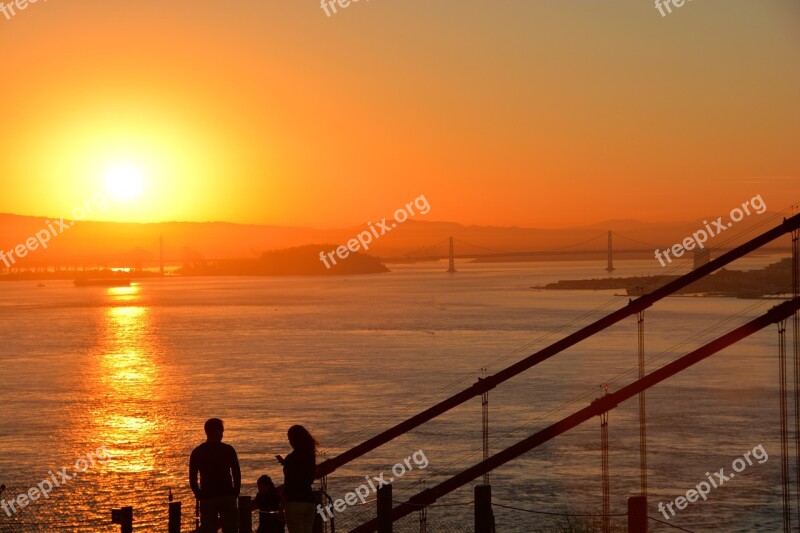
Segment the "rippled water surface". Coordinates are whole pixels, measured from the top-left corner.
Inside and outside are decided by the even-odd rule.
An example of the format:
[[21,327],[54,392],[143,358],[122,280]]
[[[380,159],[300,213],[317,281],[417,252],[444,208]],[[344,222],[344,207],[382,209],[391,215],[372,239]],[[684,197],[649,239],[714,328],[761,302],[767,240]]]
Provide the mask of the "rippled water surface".
[[[0,283],[0,481],[9,487],[2,497],[9,500],[67,467],[70,477],[46,499],[39,499],[12,516],[0,510],[0,531],[119,531],[109,520],[112,506],[133,505],[137,531],[165,531],[168,490],[184,503],[184,531],[192,527],[194,506],[187,480],[189,452],[204,439],[202,422],[213,415],[226,420],[225,440],[238,449],[246,494],[255,494],[255,478],[264,473],[281,478],[274,455],[288,452],[284,431],[293,423],[304,423],[319,437],[326,457],[331,457],[417,410],[475,382],[483,366],[493,372],[628,301],[612,292],[549,292],[530,288],[558,279],[605,276],[599,265],[586,263],[536,263],[507,265],[460,265],[456,276],[445,275],[441,265],[395,267],[389,274],[343,278],[212,278],[147,280],[127,288],[76,288],[69,283]],[[777,328],[772,327],[722,352],[648,392],[648,454],[651,516],[660,517],[655,505],[673,500],[731,462],[761,444],[769,455],[669,520],[696,531],[776,531],[781,527],[777,379]],[[490,393],[491,449],[497,452],[592,401],[607,382],[614,391],[636,376],[636,325],[633,317],[519,376]],[[495,503],[536,511],[579,513],[598,511],[601,504],[599,419],[585,424],[493,472],[491,479]],[[395,498],[399,501],[481,460],[481,405],[477,398],[335,472],[328,483],[335,499],[422,449],[430,464],[395,481]],[[776,302],[749,300],[673,297],[645,312],[648,368],[655,368],[766,310]],[[626,498],[639,490],[637,401],[622,404],[610,414],[611,512],[625,513]],[[428,531],[470,531],[472,484],[446,498],[428,511]],[[496,507],[498,532],[546,531],[559,518]],[[347,509],[336,522],[341,531],[374,515],[374,503]],[[616,276],[654,271],[653,262],[629,262],[615,272]],[[420,530],[416,513],[399,523],[400,531]],[[72,477],[77,459],[87,459],[86,470]],[[107,449],[110,459],[87,457]]]

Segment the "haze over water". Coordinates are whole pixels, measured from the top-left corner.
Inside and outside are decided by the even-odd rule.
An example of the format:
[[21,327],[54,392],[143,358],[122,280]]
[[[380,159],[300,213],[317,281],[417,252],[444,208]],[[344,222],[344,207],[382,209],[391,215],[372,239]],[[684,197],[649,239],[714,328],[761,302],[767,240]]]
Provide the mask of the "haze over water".
[[[243,494],[255,495],[255,479],[263,473],[282,479],[274,455],[288,452],[284,431],[295,422],[314,430],[328,459],[428,405],[473,383],[483,367],[508,354],[508,358],[488,368],[491,374],[547,343],[530,344],[550,332],[549,343],[627,302],[613,292],[541,291],[530,288],[559,279],[603,276],[599,262],[476,265],[459,264],[457,275],[446,275],[442,264],[394,267],[389,274],[340,278],[211,278],[146,280],[126,288],[74,288],[70,282],[51,282],[38,290],[33,283],[4,283],[0,291],[0,386],[4,400],[0,415],[0,479],[14,496],[102,445],[111,456],[10,519],[0,515],[0,531],[118,531],[110,523],[110,508],[133,504],[137,531],[164,530],[168,489],[184,504],[184,529],[193,518],[193,500],[187,484],[188,454],[203,439],[202,423],[213,415],[226,420],[225,441],[237,447],[243,471]],[[651,502],[670,501],[734,460],[761,443],[770,456],[670,520],[693,530],[772,531],[780,526],[780,477],[777,387],[777,333],[770,327],[648,392],[648,436]],[[552,358],[489,393],[493,453],[589,403],[607,382],[612,392],[636,377],[636,321],[630,318],[603,335]],[[494,503],[549,512],[595,512],[601,507],[599,421],[593,420],[492,473]],[[431,464],[423,471],[411,472],[394,484],[398,501],[436,483],[481,459],[480,402],[476,399],[333,473],[328,491],[335,499],[422,448]],[[659,361],[665,363],[773,306],[775,301],[683,297],[667,299],[646,312],[646,345],[650,370],[655,357],[698,332],[701,337]],[[635,399],[610,412],[612,513],[625,513],[625,499],[638,490],[638,430]],[[430,531],[470,531],[473,510],[470,484],[428,511]],[[497,507],[498,532],[547,530],[548,518]],[[344,511],[336,526],[345,529],[373,516],[374,504]],[[654,268],[650,262],[621,262],[615,275],[633,275]],[[415,514],[396,525],[400,531],[418,530]],[[748,267],[770,263],[766,258],[747,260]],[[718,322],[737,313],[742,316],[720,328]]]

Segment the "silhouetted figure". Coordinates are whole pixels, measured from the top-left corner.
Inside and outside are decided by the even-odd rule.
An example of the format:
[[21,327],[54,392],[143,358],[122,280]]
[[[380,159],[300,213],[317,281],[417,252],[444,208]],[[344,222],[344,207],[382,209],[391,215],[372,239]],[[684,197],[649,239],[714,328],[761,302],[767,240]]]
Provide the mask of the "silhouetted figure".
[[[216,533],[221,522],[223,533],[238,533],[238,523],[237,498],[239,496],[241,484],[241,474],[237,455],[233,447],[222,442],[224,428],[222,420],[213,418],[206,421],[204,428],[208,440],[193,450],[190,459],[190,486],[200,505],[200,532]],[[200,477],[198,486],[198,472]]]
[[286,524],[290,533],[311,533],[316,515],[315,510],[315,500],[312,485],[315,479],[317,448],[319,444],[306,428],[300,425],[294,425],[288,431],[288,439],[293,451],[283,460],[284,480],[284,492]]
[[283,515],[281,511],[281,497],[271,478],[266,475],[261,475],[257,481],[258,493],[252,502],[253,510],[257,509],[259,512],[259,525],[257,533],[284,533],[285,529],[285,523]]

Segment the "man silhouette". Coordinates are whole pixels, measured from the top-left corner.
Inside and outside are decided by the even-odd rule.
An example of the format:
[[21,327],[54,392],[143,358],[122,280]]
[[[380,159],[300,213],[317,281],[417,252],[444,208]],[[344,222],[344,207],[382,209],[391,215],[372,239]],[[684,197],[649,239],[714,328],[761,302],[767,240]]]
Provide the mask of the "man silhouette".
[[[237,497],[239,496],[241,484],[241,474],[237,455],[233,447],[222,442],[224,428],[222,419],[212,418],[205,422],[204,428],[208,440],[194,449],[190,458],[190,487],[200,503],[200,517],[201,521],[200,532],[216,533],[221,521],[223,533],[238,533],[238,524]],[[200,477],[198,485],[198,472]]]

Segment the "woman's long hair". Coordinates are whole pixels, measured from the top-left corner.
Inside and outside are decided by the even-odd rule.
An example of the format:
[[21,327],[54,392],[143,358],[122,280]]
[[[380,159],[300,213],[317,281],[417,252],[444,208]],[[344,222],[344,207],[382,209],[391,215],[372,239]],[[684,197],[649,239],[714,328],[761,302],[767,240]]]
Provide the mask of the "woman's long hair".
[[288,438],[292,448],[300,454],[309,456],[315,459],[319,443],[303,425],[294,425],[288,429]]

